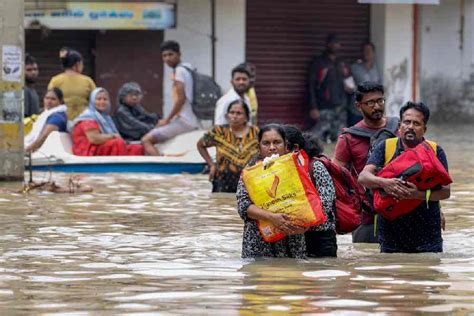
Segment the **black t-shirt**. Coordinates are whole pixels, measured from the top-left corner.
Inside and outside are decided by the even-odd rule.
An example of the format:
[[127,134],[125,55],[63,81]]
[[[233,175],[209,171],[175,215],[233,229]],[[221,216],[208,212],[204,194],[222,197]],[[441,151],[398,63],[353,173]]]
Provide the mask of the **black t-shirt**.
[[[442,242],[441,230],[440,205],[438,201],[429,201],[428,206],[425,202],[420,204],[415,210],[392,221],[386,219],[379,215],[378,218],[379,240],[383,246],[405,252],[415,252],[420,248],[424,248]],[[378,168],[383,168],[385,160],[385,141],[377,145],[366,163],[368,165],[374,165]],[[444,150],[439,146],[437,146],[437,158],[448,172],[448,165],[446,156]],[[396,151],[392,159],[400,155],[404,150],[400,138],[397,144]]]

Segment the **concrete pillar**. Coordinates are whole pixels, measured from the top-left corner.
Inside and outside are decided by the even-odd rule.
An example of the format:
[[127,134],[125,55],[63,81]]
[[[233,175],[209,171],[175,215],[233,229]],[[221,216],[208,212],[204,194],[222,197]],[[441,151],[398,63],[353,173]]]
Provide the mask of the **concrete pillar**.
[[0,0],[0,181],[22,181],[24,178],[24,159],[23,136],[23,92],[22,92],[24,76],[24,31],[23,27],[24,5],[24,1],[14,0]]
[[387,101],[386,110],[388,115],[398,116],[399,109],[405,102],[412,99],[413,78],[414,40],[414,25],[413,18],[414,8],[412,4],[374,4],[371,8],[371,36],[372,40],[376,46],[377,60],[383,72],[386,91]]

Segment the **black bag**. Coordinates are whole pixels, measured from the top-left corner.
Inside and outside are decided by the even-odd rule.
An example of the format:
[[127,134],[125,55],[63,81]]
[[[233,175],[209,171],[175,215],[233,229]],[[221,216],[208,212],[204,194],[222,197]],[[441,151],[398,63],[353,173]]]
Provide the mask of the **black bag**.
[[222,95],[221,89],[219,85],[209,76],[198,72],[186,66],[182,66],[191,73],[193,81],[193,95],[192,108],[194,112],[198,119],[205,120],[212,120],[214,117],[215,107],[217,102]]
[[[387,117],[387,123],[385,127],[379,130],[375,131],[353,126],[344,130],[343,133],[344,135],[345,133],[360,137],[369,138],[370,140],[368,153],[367,157],[369,157],[373,151],[376,145],[385,140],[389,138],[397,137],[396,133],[399,127],[399,119],[396,117]],[[367,203],[364,204],[363,210],[370,214],[374,215],[375,211],[373,207],[373,197],[372,190],[368,189],[366,191]]]
[[362,128],[354,126],[348,128],[343,131],[343,134],[347,133],[352,135],[366,138],[370,138],[368,157],[369,157],[376,145],[385,140],[389,138],[397,137],[396,133],[398,129],[399,125],[399,119],[396,117],[387,117],[387,123],[385,127],[379,130],[375,131]]

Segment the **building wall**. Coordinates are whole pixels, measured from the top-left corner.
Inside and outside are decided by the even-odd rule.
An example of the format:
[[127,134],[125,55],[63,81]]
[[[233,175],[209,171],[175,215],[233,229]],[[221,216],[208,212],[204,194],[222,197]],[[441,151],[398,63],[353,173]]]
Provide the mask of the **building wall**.
[[413,6],[402,4],[374,4],[371,9],[371,37],[376,47],[377,61],[379,66],[382,70],[387,100],[386,111],[388,115],[398,115],[399,108],[407,101],[412,98],[412,71],[413,43]]
[[[474,0],[441,0],[440,5],[436,6],[422,6],[420,12],[420,61],[419,75],[420,85],[420,98],[427,102],[433,112],[435,119],[442,120],[474,119],[474,53],[473,49],[474,37]],[[464,16],[464,26],[462,22]]]
[[[177,5],[177,28],[164,31],[164,40],[176,40],[181,44],[182,60],[191,63],[200,72],[211,75],[212,69],[212,63],[211,51],[212,47],[211,38],[211,1],[180,0]],[[216,81],[220,84],[224,91],[230,87],[230,72],[233,67],[245,60],[245,0],[217,0],[216,5],[216,35],[217,39],[216,46]],[[163,105],[164,113],[168,114],[172,107],[171,98],[171,69],[165,65],[163,85]],[[159,58],[159,51],[156,56]]]

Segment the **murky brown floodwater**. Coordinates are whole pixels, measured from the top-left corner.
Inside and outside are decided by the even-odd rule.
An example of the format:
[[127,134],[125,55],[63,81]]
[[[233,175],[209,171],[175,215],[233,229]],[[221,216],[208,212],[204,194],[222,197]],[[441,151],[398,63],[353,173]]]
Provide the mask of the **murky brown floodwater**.
[[[96,188],[94,193],[80,195],[37,193],[26,195],[0,193],[0,314],[62,315],[113,314],[209,314],[232,315],[311,313],[357,314],[371,312],[376,314],[426,312],[467,314],[474,313],[474,145],[466,127],[442,136],[440,127],[429,134],[446,149],[454,182],[451,200],[442,203],[447,221],[443,254],[381,255],[375,245],[352,245],[349,236],[339,236],[338,259],[316,259],[301,261],[290,259],[272,259],[253,262],[240,260],[242,223],[235,209],[234,195],[212,195],[205,176],[178,175],[174,176],[134,174],[86,175],[83,182]],[[69,174],[53,174],[56,182],[65,183]],[[47,179],[48,173],[35,174],[35,180]],[[5,188],[14,188],[13,184],[1,184]]]

